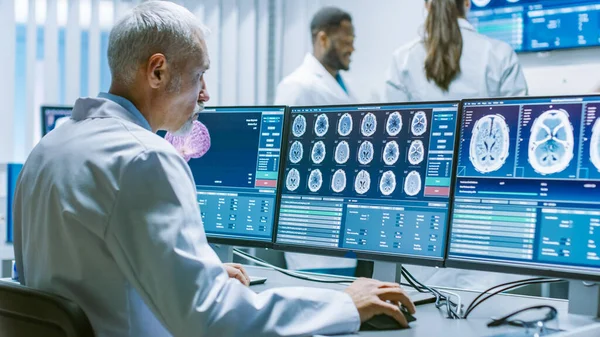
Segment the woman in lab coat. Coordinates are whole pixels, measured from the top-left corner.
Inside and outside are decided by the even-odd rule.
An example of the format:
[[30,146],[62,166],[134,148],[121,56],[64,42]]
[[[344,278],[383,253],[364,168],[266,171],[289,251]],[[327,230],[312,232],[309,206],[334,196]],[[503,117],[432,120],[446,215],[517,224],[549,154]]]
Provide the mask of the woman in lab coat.
[[[465,19],[471,5],[470,0],[425,0],[428,13],[423,37],[396,50],[386,77],[384,99],[389,102],[455,100],[467,98],[486,97],[521,96],[527,95],[528,87],[516,54],[508,44],[476,33],[474,27]],[[502,274],[450,269],[437,269],[422,267],[408,266],[415,277],[426,284],[483,290],[502,282],[522,278]]]
[[425,31],[423,37],[396,50],[386,76],[384,97],[386,101],[395,102],[416,101],[457,100],[466,98],[489,97],[522,96],[527,95],[528,87],[516,54],[509,45],[501,41],[492,39],[477,33],[475,28],[465,19],[471,5],[471,0],[426,0],[428,14],[425,24]]

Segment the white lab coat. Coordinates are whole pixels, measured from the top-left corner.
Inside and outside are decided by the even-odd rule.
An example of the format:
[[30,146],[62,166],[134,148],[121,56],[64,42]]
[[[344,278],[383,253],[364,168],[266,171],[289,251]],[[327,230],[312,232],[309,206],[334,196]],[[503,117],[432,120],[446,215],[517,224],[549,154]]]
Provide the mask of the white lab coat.
[[207,243],[196,198],[195,185],[189,167],[173,146],[149,130],[149,125],[131,103],[116,103],[116,99],[84,98],[76,102],[71,120],[44,137],[31,153],[22,170],[15,196],[15,254],[21,283],[67,297],[80,305],[87,315],[98,337],[179,336],[269,336],[354,333],[360,325],[359,315],[350,297],[343,292],[305,288],[274,289],[257,294],[236,280],[229,278],[221,262]]
[[[351,104],[358,103],[354,95],[347,80],[340,74],[348,92],[344,91],[338,82],[312,54],[308,53],[305,57],[302,65],[280,82],[277,88],[275,102],[276,105],[302,106],[313,105],[330,105]],[[354,268],[356,265],[356,260],[352,259],[340,258],[294,253],[285,253],[286,262],[289,269],[300,270],[306,270],[340,268]]]
[[463,49],[460,62],[461,72],[450,85],[449,89],[446,93],[432,81],[428,81],[425,74],[424,65],[427,52],[423,40],[419,39],[398,49],[394,52],[391,64],[387,72],[384,95],[384,101],[391,102],[424,101],[457,100],[469,98],[518,96],[525,96],[528,92],[526,80],[516,54],[508,44],[477,33],[472,25],[466,19],[459,19],[460,30],[463,38]]
[[[527,84],[516,54],[508,44],[487,37],[477,33],[472,25],[466,19],[458,19],[463,41],[463,49],[460,62],[461,72],[451,84],[447,92],[442,91],[433,81],[428,81],[425,74],[424,66],[426,51],[422,38],[396,50],[386,76],[384,100],[388,102],[455,100],[467,98],[488,97],[519,96],[527,95],[528,91]],[[522,276],[446,268],[442,269],[414,266],[406,266],[420,281],[430,285],[434,285],[470,289],[484,290],[498,284],[523,278]]]

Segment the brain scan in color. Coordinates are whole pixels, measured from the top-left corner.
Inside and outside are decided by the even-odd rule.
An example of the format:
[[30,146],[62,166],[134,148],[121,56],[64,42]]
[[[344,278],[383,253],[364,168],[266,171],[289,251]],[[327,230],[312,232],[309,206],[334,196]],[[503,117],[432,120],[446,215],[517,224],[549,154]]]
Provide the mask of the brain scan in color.
[[421,178],[420,174],[416,171],[412,171],[406,176],[404,184],[404,192],[409,196],[416,196],[421,190],[422,181]]
[[386,132],[387,132],[389,136],[393,137],[397,136],[400,132],[402,128],[403,124],[401,116],[402,115],[398,112],[393,112],[393,113],[389,115],[386,124]]
[[368,113],[363,117],[361,125],[361,132],[363,136],[368,137],[372,136],[376,131],[377,123],[376,116],[372,113]]
[[567,112],[562,109],[554,109],[543,112],[533,123],[531,129],[528,150],[528,160],[533,169],[538,173],[542,175],[548,175],[561,172],[568,167],[574,155],[574,131]]
[[369,141],[365,141],[360,145],[358,153],[358,160],[360,164],[365,165],[369,164],[373,159],[374,155],[374,149],[373,144]]
[[323,137],[327,132],[329,128],[329,120],[326,114],[322,114],[316,117],[314,128],[315,134],[319,137]]
[[410,164],[413,165],[417,165],[421,163],[423,161],[425,152],[424,146],[422,141],[420,140],[415,140],[413,141],[412,141],[408,151],[408,159]]
[[487,173],[496,171],[503,166],[509,154],[509,147],[510,143],[509,136],[509,128],[503,116],[496,114],[494,115],[488,115],[481,118],[475,122],[472,133],[469,150],[469,157],[471,162],[476,170],[481,173]]
[[413,117],[411,124],[411,132],[412,132],[414,136],[420,136],[424,134],[426,132],[427,128],[427,117],[424,111],[418,111]]
[[380,190],[383,195],[387,196],[391,195],[394,191],[396,187],[396,176],[391,170],[389,171],[384,172],[381,178],[379,186]]
[[361,170],[357,175],[355,179],[354,186],[356,192],[361,195],[367,193],[370,188],[371,180],[369,172],[365,170]]
[[334,156],[334,160],[339,164],[344,164],[349,160],[350,154],[350,148],[347,142],[345,141],[341,141],[336,147]]
[[311,154],[311,158],[314,164],[318,164],[322,163],[325,158],[326,154],[326,150],[325,145],[323,141],[317,141],[313,146]]
[[290,149],[289,155],[289,159],[291,163],[296,164],[300,162],[303,156],[303,147],[302,143],[298,141],[294,141],[291,146]]
[[318,192],[320,189],[322,185],[323,179],[321,171],[318,169],[316,169],[312,171],[311,172],[308,179],[308,186],[310,191],[313,192]]
[[390,166],[395,164],[399,158],[400,152],[400,151],[399,147],[396,141],[390,141],[392,142],[388,142],[384,148],[383,155],[383,160],[385,164],[386,165]]
[[295,137],[302,137],[306,130],[306,118],[302,115],[297,115],[294,120],[293,123],[292,128],[292,132]]
[[296,169],[291,169],[288,173],[286,179],[286,188],[290,191],[294,191],[299,187],[300,183],[300,174],[298,170]]
[[346,187],[347,180],[345,171],[341,169],[339,169],[333,174],[332,181],[332,190],[336,193],[341,193]]
[[348,113],[344,113],[341,117],[338,122],[338,134],[341,136],[345,136],[343,137],[350,135],[351,132],[353,127],[353,121],[351,115]]

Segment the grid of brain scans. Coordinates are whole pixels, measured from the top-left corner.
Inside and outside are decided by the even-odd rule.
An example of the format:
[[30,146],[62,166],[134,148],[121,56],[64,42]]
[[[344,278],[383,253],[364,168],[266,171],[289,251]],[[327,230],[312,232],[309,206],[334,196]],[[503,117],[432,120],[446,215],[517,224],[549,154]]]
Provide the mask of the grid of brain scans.
[[371,252],[415,255],[439,258],[443,256],[455,132],[457,107],[455,103],[440,103],[436,105],[387,105],[374,107],[348,106],[313,108],[292,108],[288,140],[288,149],[283,180],[277,240],[278,244],[286,244],[367,251]]

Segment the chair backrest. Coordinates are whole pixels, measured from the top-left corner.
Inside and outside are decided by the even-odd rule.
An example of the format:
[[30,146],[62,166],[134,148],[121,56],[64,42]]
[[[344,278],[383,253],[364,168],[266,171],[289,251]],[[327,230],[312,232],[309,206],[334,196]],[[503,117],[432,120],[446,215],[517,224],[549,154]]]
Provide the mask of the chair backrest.
[[0,336],[10,337],[42,336],[47,337],[93,337],[94,333],[91,325],[87,317],[81,308],[73,302],[60,296],[37,290],[11,282],[0,281]]

